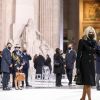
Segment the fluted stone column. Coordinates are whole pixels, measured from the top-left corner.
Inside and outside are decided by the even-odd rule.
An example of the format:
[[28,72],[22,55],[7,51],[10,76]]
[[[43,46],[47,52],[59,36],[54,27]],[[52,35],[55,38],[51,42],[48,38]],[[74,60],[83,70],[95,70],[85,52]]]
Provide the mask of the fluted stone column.
[[2,50],[3,46],[3,40],[2,27],[2,0],[0,0],[0,50]]
[[34,20],[35,18],[34,23],[34,29],[36,29],[36,31],[39,31],[39,0],[34,0]]
[[12,34],[11,30],[12,18],[12,8],[13,10],[12,5],[13,0],[8,0],[10,1],[6,0],[0,0],[0,36],[1,34],[0,38],[1,36],[0,48],[3,49],[6,44],[11,38],[11,32]]
[[10,35],[11,31],[11,26],[10,28],[12,21],[12,1],[14,0],[8,0],[10,1],[6,0],[0,0],[0,39],[1,37],[0,42],[0,50],[2,50],[3,49],[10,38],[11,34]]
[[40,0],[39,4],[40,2],[40,25],[39,29],[40,27],[40,31],[42,34],[42,39],[44,39],[50,46],[54,48],[59,47],[60,47],[60,29],[61,15],[60,17],[61,11],[61,1],[63,0]]

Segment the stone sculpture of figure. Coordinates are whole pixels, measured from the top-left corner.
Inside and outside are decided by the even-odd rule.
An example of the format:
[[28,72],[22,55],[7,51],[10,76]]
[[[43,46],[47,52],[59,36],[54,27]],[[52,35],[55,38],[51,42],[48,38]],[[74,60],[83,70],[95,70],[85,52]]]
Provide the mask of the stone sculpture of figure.
[[35,52],[37,48],[38,47],[34,47],[40,44],[39,43],[38,41],[41,41],[39,40],[40,38],[40,37],[39,33],[35,31],[33,23],[33,20],[31,19],[29,19],[27,24],[26,24],[20,37],[21,39],[21,44],[23,48],[27,48],[28,52],[32,54],[35,53]]
[[48,44],[47,44],[45,40],[43,40],[40,34],[40,32],[38,32],[35,28],[34,30],[33,20],[31,19],[29,19],[23,30],[22,34],[20,35],[21,41],[21,43],[22,47],[26,49],[27,47],[27,52],[31,54],[30,55],[34,56],[35,54],[39,54],[40,51],[44,56],[49,53],[47,52],[50,52],[50,48]]
[[49,45],[44,41],[41,41],[41,43],[39,47],[40,50],[43,55],[46,56],[46,53],[47,55],[50,49]]

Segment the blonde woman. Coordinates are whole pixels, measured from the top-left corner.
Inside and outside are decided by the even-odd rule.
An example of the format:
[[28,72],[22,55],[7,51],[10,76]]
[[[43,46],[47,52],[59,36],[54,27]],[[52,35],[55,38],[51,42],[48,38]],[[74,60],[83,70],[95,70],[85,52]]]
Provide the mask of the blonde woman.
[[79,70],[81,74],[82,78],[83,91],[82,96],[80,100],[85,100],[87,94],[88,97],[88,100],[91,100],[91,86],[95,86],[95,67],[94,60],[94,56],[96,49],[95,51],[96,44],[96,40],[95,42],[96,36],[96,35],[95,31],[93,27],[90,26],[86,28],[84,32],[84,33],[86,37],[79,40],[77,55],[76,66],[77,70]]

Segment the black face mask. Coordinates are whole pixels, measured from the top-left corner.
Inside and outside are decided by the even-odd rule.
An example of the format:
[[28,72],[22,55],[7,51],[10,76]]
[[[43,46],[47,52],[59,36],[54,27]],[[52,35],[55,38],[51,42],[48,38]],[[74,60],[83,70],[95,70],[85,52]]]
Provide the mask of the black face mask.
[[88,36],[92,41],[94,38],[94,34],[88,34]]
[[11,50],[11,47],[8,47],[9,50]]
[[71,47],[69,47],[68,50],[71,50]]

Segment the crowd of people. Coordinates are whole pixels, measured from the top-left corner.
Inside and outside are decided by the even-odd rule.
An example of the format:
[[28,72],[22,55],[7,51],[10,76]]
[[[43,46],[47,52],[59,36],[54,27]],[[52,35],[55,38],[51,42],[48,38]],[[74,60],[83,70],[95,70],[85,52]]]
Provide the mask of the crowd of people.
[[[12,76],[12,87],[15,87],[16,90],[21,89],[19,90],[23,89],[20,87],[24,87],[24,85],[26,85],[26,87],[31,87],[31,85],[29,85],[28,78],[30,64],[30,60],[32,60],[32,56],[28,54],[26,49],[24,49],[22,50],[19,44],[15,44],[17,45],[15,46],[13,51],[11,52],[12,45],[9,41],[6,46],[3,50],[4,51],[0,52],[0,74],[2,74],[2,79],[1,83],[2,81],[3,90],[8,90],[12,89],[8,87],[8,84],[10,80],[10,73]],[[34,67],[36,70],[36,76],[37,74],[41,75],[41,79],[42,79],[43,67],[46,66],[47,66],[51,74],[52,68],[51,63],[51,59],[49,55],[47,53],[46,58],[41,54],[38,55],[36,54],[33,59]],[[22,76],[20,75],[20,78],[18,75],[20,74],[18,73],[23,74]],[[37,75],[35,78],[37,79]],[[21,77],[23,76],[24,78]],[[25,81],[25,84],[24,83]]]
[[[73,43],[69,43],[67,47],[66,53],[64,58],[63,55],[62,50],[59,49],[61,48],[56,48],[55,53],[53,57],[53,65],[55,66],[51,66],[51,64],[52,60],[48,54],[47,53],[46,58],[41,54],[38,55],[36,54],[33,59],[34,66],[34,67],[36,70],[36,74],[38,74],[42,76],[43,72],[43,68],[44,66],[48,66],[50,73],[54,72],[56,79],[56,84],[54,84],[58,87],[60,87],[62,86],[61,82],[62,76],[62,74],[66,74],[69,82],[68,85],[71,85],[72,83],[73,77],[73,73],[74,65],[76,68],[76,74],[80,72],[81,76],[81,81],[82,79],[81,85],[83,85],[83,91],[82,98],[79,100],[85,100],[86,94],[88,95],[89,100],[91,100],[91,86],[95,86],[96,85],[97,90],[100,90],[99,79],[100,81],[100,41],[96,41],[96,33],[93,27],[90,26],[86,28],[84,32],[84,36],[79,40],[77,52],[73,49]],[[2,78],[2,82],[3,90],[10,90],[9,86],[8,88],[8,83],[10,78],[10,74],[14,75],[13,76],[13,88],[14,86],[16,90],[21,89],[22,89],[20,83],[22,83],[22,88],[24,85],[24,80],[18,80],[17,76],[19,72],[23,72],[25,75],[25,82],[26,86],[30,86],[28,80],[29,65],[30,67],[29,61],[32,60],[32,58],[28,53],[27,55],[27,50],[23,49],[25,50],[21,51],[20,47],[17,43],[16,46],[15,45],[14,50],[11,54],[11,49],[12,45],[9,41],[7,44],[7,45],[0,54],[0,75],[1,73],[3,74]],[[37,79],[37,75],[35,78]],[[95,76],[96,74],[96,78]],[[79,83],[78,85],[80,85]],[[42,80],[42,77],[41,78]]]

